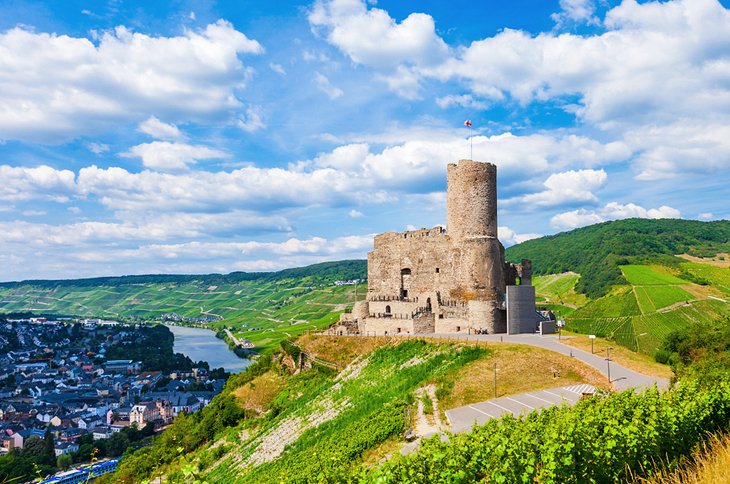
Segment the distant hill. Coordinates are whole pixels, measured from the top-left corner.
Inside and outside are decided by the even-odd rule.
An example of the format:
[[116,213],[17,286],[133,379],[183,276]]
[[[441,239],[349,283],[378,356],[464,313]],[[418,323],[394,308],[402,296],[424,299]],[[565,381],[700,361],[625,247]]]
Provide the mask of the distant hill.
[[0,287],[10,288],[24,286],[33,286],[37,288],[90,287],[116,287],[129,285],[150,284],[177,284],[196,283],[212,285],[234,284],[246,281],[254,281],[259,280],[268,282],[286,279],[301,279],[306,277],[318,282],[332,282],[338,280],[344,280],[365,278],[367,273],[367,262],[363,260],[346,260],[320,263],[303,267],[286,269],[275,272],[232,272],[228,274],[215,274],[184,275],[170,274],[117,276],[62,280],[30,280],[0,283]]
[[611,285],[627,283],[618,266],[639,263],[659,263],[676,267],[681,261],[673,256],[686,253],[697,257],[707,257],[724,252],[730,252],[730,221],[705,222],[677,219],[627,219],[597,224],[554,235],[531,240],[506,249],[506,257],[509,261],[518,262],[523,258],[532,260],[534,274],[556,274],[572,271],[582,275],[575,289],[593,298],[605,295]]
[[340,313],[355,301],[365,296],[364,284],[346,284],[342,282],[365,279],[367,273],[364,259],[323,263],[275,272],[192,275],[148,275],[65,280],[47,280],[14,282],[0,284],[0,313],[26,317],[30,315],[66,315],[112,319],[153,319],[182,320],[188,323],[209,321],[212,327],[220,330],[224,325],[237,328],[240,337],[251,340],[259,349],[278,345],[282,339],[292,338],[307,331],[326,327],[338,318]]

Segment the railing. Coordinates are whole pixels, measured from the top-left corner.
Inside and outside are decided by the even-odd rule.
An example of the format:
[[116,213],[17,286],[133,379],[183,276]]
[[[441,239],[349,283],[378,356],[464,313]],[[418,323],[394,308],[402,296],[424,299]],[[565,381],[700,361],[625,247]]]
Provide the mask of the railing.
[[419,298],[410,298],[398,296],[373,296],[368,298],[368,302],[388,302],[392,301],[409,302],[417,303]]
[[421,307],[410,313],[371,313],[367,316],[370,318],[377,318],[400,319],[413,319],[419,317],[424,314],[428,314],[433,313],[431,309],[425,307]]

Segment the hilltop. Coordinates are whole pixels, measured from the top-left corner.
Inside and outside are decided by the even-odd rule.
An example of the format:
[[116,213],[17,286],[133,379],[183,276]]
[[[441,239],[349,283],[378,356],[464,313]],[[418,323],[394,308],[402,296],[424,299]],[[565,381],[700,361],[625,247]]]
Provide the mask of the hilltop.
[[516,262],[523,258],[532,260],[534,274],[540,275],[573,272],[583,275],[574,287],[577,291],[593,298],[605,295],[613,284],[628,284],[619,267],[628,264],[657,263],[677,267],[681,261],[675,255],[684,254],[702,258],[730,252],[730,220],[707,222],[676,219],[627,219],[597,224],[554,235],[533,239],[506,249],[505,256],[509,261]]
[[147,275],[52,281],[25,281],[0,284],[0,312],[66,315],[108,319],[181,321],[185,324],[209,323],[213,329],[236,328],[241,338],[252,340],[259,350],[276,345],[285,338],[292,338],[309,330],[323,328],[336,320],[347,305],[364,296],[366,290],[361,282],[366,276],[366,260],[349,260],[323,263],[268,273],[243,273],[196,275]]
[[302,279],[307,278],[312,282],[322,283],[366,277],[367,265],[365,260],[342,260],[344,261],[325,262],[297,268],[290,268],[274,272],[233,272],[226,274],[200,274],[196,275],[176,274],[161,274],[133,275],[57,280],[31,280],[4,282],[0,282],[0,288],[14,288],[26,286],[48,289],[71,287],[119,287],[133,285],[156,284],[179,284],[197,283],[203,285],[235,284],[248,281],[263,281],[270,282],[291,279]]
[[632,350],[653,355],[674,331],[683,330],[699,322],[713,322],[730,315],[730,305],[727,301],[730,293],[730,221],[704,222],[681,220],[661,220],[631,219],[593,225],[568,232],[529,241],[506,250],[507,257],[512,260],[532,258],[538,305],[556,312],[566,320],[568,330],[605,337]]

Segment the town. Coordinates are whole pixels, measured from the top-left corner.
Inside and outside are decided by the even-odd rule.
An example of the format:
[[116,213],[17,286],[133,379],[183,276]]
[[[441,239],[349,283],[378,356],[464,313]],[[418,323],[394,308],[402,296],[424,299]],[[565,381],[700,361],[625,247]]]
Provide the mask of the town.
[[222,389],[228,375],[221,369],[210,370],[206,362],[193,362],[186,356],[172,353],[172,333],[163,325],[149,326],[98,320],[34,318],[0,319],[0,454],[0,466],[25,467],[35,475],[34,466],[46,475],[92,459],[121,456],[128,448],[136,449],[148,444],[151,436],[163,430],[178,414],[194,412],[208,404]]

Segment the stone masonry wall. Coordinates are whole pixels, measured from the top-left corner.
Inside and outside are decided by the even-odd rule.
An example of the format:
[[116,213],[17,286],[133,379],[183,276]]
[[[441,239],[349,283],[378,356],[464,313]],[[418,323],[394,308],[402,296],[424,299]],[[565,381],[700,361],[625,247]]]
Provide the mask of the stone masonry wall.
[[392,231],[375,236],[373,251],[368,254],[368,302],[355,308],[352,315],[343,316],[343,320],[355,321],[362,333],[386,334],[434,332],[465,332],[471,330],[485,330],[491,333],[506,331],[504,299],[506,284],[512,284],[520,276],[523,284],[530,283],[531,268],[528,260],[519,265],[507,264],[504,260],[504,248],[497,238],[497,204],[496,165],[461,159],[457,164],[449,164],[447,168],[447,231],[441,227],[396,233]]
[[496,165],[489,163],[483,163],[470,160],[460,160],[458,164],[448,164],[447,169],[447,230],[450,236],[456,239],[472,237],[486,237],[497,238],[497,198]]

